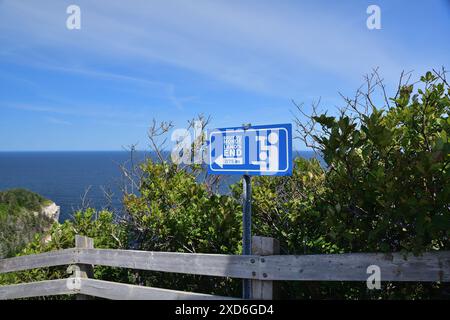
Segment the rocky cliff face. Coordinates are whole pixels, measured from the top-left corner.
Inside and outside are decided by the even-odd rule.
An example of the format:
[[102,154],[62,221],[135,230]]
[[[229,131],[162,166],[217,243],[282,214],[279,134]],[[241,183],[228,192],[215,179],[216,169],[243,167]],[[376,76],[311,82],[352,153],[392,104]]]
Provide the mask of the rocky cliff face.
[[[58,206],[54,203],[51,204],[47,206],[43,206],[42,209],[41,214],[56,222],[59,222],[60,208],[60,206]],[[46,235],[43,240],[46,243],[52,240],[51,235]],[[50,226],[44,231],[46,231],[50,228],[51,224]]]
[[14,190],[0,191],[0,258],[7,256],[12,256],[18,252],[29,242],[33,239],[36,234],[42,234],[49,230],[52,225],[59,220],[60,208],[54,203],[33,192],[22,189],[12,189]]
[[51,203],[51,204],[47,206],[43,206],[42,209],[41,213],[48,217],[56,222],[60,221],[59,220],[60,210],[60,206],[58,206],[54,203]]

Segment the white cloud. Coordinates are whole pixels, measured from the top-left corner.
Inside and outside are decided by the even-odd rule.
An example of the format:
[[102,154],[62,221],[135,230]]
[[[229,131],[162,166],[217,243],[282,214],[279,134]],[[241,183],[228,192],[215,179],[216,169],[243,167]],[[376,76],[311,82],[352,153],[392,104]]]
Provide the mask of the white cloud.
[[68,121],[57,118],[51,117],[44,117],[45,121],[52,124],[63,125],[72,125],[72,123]]
[[113,107],[99,104],[93,105],[86,105],[70,104],[70,102],[60,103],[66,107],[62,107],[57,105],[45,105],[33,103],[34,104],[20,103],[8,103],[2,102],[0,105],[0,109],[4,108],[27,111],[46,114],[76,116],[87,118],[99,119],[134,120],[141,120],[145,118],[145,114],[136,112],[134,107],[132,112],[123,111],[131,108],[128,107],[120,106]]

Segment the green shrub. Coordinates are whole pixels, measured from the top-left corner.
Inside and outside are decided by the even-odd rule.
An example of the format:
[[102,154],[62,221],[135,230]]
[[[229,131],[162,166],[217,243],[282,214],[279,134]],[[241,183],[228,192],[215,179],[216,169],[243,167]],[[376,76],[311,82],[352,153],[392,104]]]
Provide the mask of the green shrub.
[[45,215],[41,213],[43,206],[47,206],[50,201],[37,194],[23,189],[14,189],[0,192],[0,257],[8,257],[13,255],[23,248],[25,244],[32,240],[35,234],[43,232],[49,228],[54,221]]
[[[129,194],[125,196],[124,204],[129,216],[128,231],[133,248],[142,250],[234,254],[238,254],[241,250],[241,209],[239,201],[231,197],[212,193],[206,183],[197,183],[196,178],[195,166],[187,170],[180,169],[177,165],[165,162],[159,163],[149,159],[140,166],[142,172],[139,189],[139,195]],[[209,293],[238,295],[238,283],[225,279],[219,279],[187,275],[179,275],[149,272],[139,272],[139,282],[152,286]]]
[[412,85],[402,87],[397,97],[392,99],[394,106],[386,110],[373,108],[369,114],[353,114],[349,112],[338,117],[331,117],[324,115],[313,117],[322,127],[324,133],[315,139],[329,167],[326,179],[326,184],[330,191],[326,197],[327,206],[325,222],[329,231],[326,237],[347,251],[397,251],[404,250],[418,253],[425,250],[449,249],[450,211],[450,144],[448,138],[450,134],[450,87],[429,72],[422,79],[415,94]]

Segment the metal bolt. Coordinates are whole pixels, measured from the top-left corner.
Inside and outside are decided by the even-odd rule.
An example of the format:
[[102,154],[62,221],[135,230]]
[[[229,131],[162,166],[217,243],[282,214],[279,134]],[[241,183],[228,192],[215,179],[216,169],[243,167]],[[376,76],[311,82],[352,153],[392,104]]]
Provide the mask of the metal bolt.
[[250,261],[251,263],[255,263],[255,259],[252,258]]
[[265,273],[263,273],[263,277],[266,278],[267,278],[267,274]]
[[265,261],[265,259],[263,258],[261,258],[261,262],[264,263]]
[[256,276],[256,272],[254,270],[252,273],[253,278],[254,277]]

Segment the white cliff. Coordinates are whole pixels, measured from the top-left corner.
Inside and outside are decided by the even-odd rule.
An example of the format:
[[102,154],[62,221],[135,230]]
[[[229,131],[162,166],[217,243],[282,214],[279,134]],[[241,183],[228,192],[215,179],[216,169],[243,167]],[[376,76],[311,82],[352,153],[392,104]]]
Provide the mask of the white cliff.
[[[58,206],[54,203],[49,204],[51,205],[45,206],[43,207],[41,213],[48,217],[56,222],[60,221],[59,220],[60,210],[60,206]],[[44,243],[49,243],[47,242],[51,241],[51,235],[49,234],[43,238]]]
[[51,205],[45,206],[44,206],[41,213],[45,215],[56,222],[60,221],[59,220],[60,210],[60,206],[58,206],[54,203],[49,204]]

